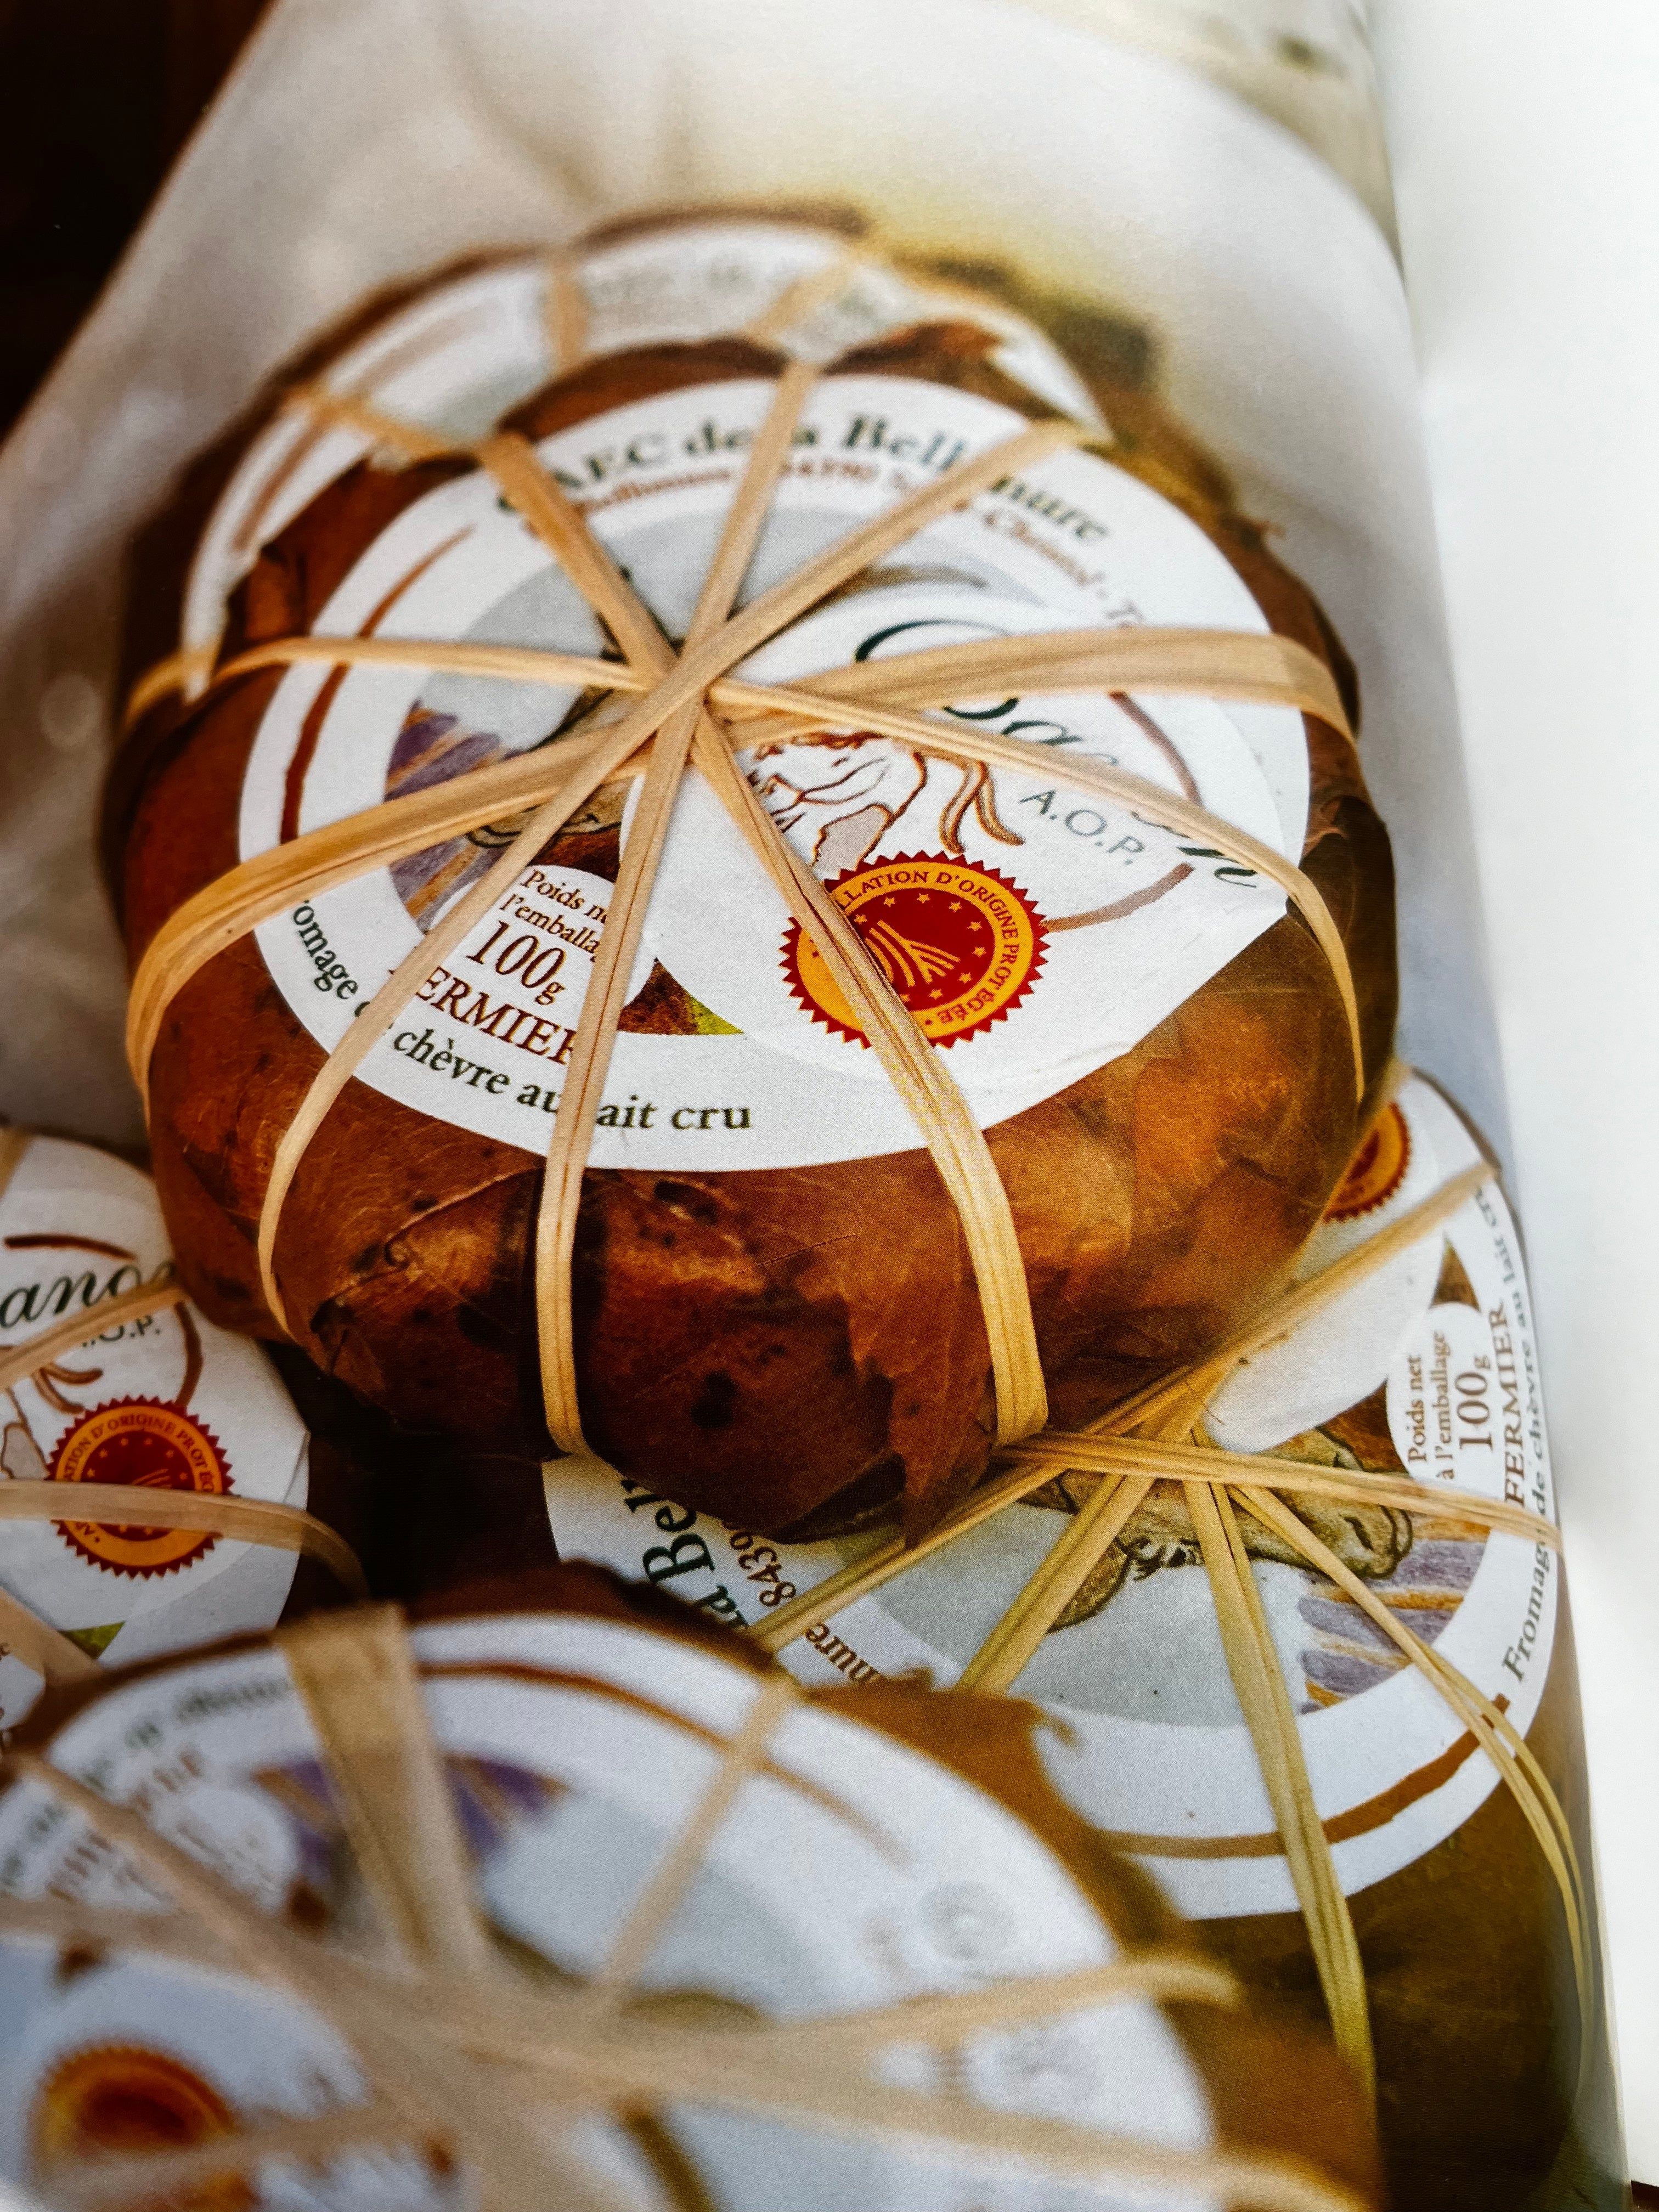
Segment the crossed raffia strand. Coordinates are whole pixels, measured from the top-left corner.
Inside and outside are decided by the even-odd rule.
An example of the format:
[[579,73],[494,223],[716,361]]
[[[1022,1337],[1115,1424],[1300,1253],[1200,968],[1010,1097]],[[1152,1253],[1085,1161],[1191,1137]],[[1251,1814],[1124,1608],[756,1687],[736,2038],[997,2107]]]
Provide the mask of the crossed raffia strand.
[[[313,1515],[285,1503],[204,1492],[161,1491],[139,1486],[76,1485],[12,1480],[0,1483],[0,1522],[33,1520],[175,1528],[316,1557],[354,1598],[367,1595],[367,1585],[356,1556],[337,1532]],[[61,1321],[13,1347],[0,1350],[0,1392],[7,1391],[101,1334],[185,1303],[183,1289],[169,1280],[138,1286]],[[86,1679],[100,1671],[95,1660],[9,1591],[0,1587],[0,1638],[50,1684]],[[9,1127],[0,1128],[0,1200],[33,1139],[33,1132]]]
[[69,2205],[142,2201],[272,2159],[320,2160],[355,2148],[447,2142],[477,2168],[487,2200],[524,2212],[556,2202],[574,2212],[616,2212],[616,2198],[571,2154],[568,2131],[581,2116],[689,2103],[1043,2173],[1054,2180],[1137,2187],[1160,2199],[1208,2198],[1250,2212],[1359,2212],[1358,2199],[1298,2160],[1220,2148],[1195,2152],[887,2084],[872,2063],[884,2050],[923,2045],[946,2052],[972,2035],[1134,2002],[1237,2007],[1242,1992],[1226,1971],[1177,1949],[1141,1949],[1109,1965],[773,2027],[674,2032],[621,2009],[729,1812],[801,1695],[786,1677],[763,1682],[703,1791],[663,1850],[592,1982],[568,1996],[520,1978],[477,1916],[463,1841],[406,1637],[394,1611],[380,1607],[307,1623],[276,1637],[312,1720],[381,1941],[379,1954],[349,1953],[264,1917],[221,1877],[155,1833],[142,1818],[31,1754],[9,1764],[81,1819],[173,1906],[170,1912],[106,1911],[56,1900],[0,1903],[0,1931],[232,1966],[284,1988],[328,2021],[355,2051],[367,2081],[365,2101],[340,2112],[257,2123],[190,2148],[64,2158],[40,2176],[50,2196]]
[[1563,1901],[1582,2021],[1592,2018],[1595,1936],[1573,1838],[1558,1796],[1529,1748],[1501,1708],[1411,1630],[1322,1540],[1294,1510],[1297,1497],[1447,1513],[1560,1552],[1559,1531],[1527,1508],[1437,1481],[1430,1489],[1407,1478],[1319,1468],[1271,1455],[1230,1453],[1215,1446],[1203,1430],[1204,1408],[1231,1372],[1445,1223],[1496,1176],[1486,1163],[1461,1173],[1377,1234],[1280,1296],[1261,1315],[1193,1367],[1144,1389],[1079,1433],[1051,1432],[1005,1448],[1014,1470],[988,1482],[915,1544],[892,1538],[746,1632],[774,1654],[1066,1472],[1096,1473],[1103,1478],[961,1674],[961,1686],[1007,1691],[1158,1480],[1181,1483],[1213,1589],[1224,1654],[1258,1758],[1339,2042],[1368,2081],[1374,2076],[1363,1971],[1351,1917],[1306,1771],[1298,1728],[1236,1524],[1238,1504],[1341,1589],[1449,1705],[1511,1793],[1543,1853]]

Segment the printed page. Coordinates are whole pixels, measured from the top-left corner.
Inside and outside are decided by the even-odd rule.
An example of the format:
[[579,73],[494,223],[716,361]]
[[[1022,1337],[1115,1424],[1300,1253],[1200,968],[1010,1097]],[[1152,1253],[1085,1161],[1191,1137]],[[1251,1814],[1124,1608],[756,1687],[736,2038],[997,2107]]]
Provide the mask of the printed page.
[[1651,11],[1616,0],[1572,15],[1545,4],[1440,6],[1385,0],[1375,10],[1445,573],[1521,1199],[1532,1258],[1584,1671],[1586,1714],[1631,2159],[1638,2179],[1659,2184],[1659,1923],[1650,1868],[1659,1744],[1651,1685],[1659,1674],[1659,1623],[1650,1569],[1659,1533],[1644,1398],[1659,1316],[1650,1257],[1658,1232],[1649,1104],[1659,1073],[1650,949],[1659,915],[1647,845],[1659,787],[1646,644],[1656,574],[1651,361],[1659,300],[1650,245],[1659,216],[1649,125],[1659,56]]
[[[358,1453],[377,1507],[365,1586],[463,1619],[492,1577],[549,1648],[621,1645],[629,1696],[670,1698],[660,1608],[769,1676],[775,1705],[893,1715],[1108,1879],[1065,1907],[1192,1944],[1245,2033],[1179,2032],[1145,2080],[1051,2022],[868,2063],[866,2085],[937,2087],[1034,2122],[1006,2171],[945,2162],[924,2201],[900,2157],[801,2149],[799,2112],[734,2129],[670,2099],[656,2166],[606,2150],[623,2201],[772,2212],[780,2159],[825,2207],[1135,2206],[1153,2169],[1167,2201],[1470,2212],[1619,2212],[1626,2187],[1548,1403],[1583,1390],[1572,1322],[1540,1339],[1531,1271],[1571,1234],[1516,1199],[1504,1047],[1518,1037],[1487,812],[1470,801],[1417,362],[1365,26],[1338,0],[278,0],[79,337],[0,456],[5,926],[0,1106],[16,1123],[143,1152],[187,1311],[322,1380],[309,1450]],[[855,1931],[798,1882],[761,1790],[646,1986],[784,2021],[866,1988],[883,2004],[1036,1973],[1048,1952],[1009,1936],[999,1819],[918,1827],[918,1904]],[[611,1873],[651,1855],[624,1818],[475,1821],[478,1898],[512,1972],[605,1977]],[[98,1984],[54,1995],[37,1938],[27,1971],[0,1940],[0,2014],[53,2062],[16,2093],[0,2175],[46,2187],[42,2142],[97,2150],[152,2057],[131,2002],[85,2066]],[[0,1321],[17,1421],[7,1482],[108,1480],[64,1362],[78,1276],[41,1273],[31,1244]],[[39,1505],[0,1574],[43,1665],[75,1665],[94,1741],[121,1643]],[[234,1806],[252,1910],[291,1910],[293,1760],[248,1773],[185,1731],[175,1764]],[[196,2032],[189,2097],[229,2137],[254,2108],[293,2113],[296,2075]],[[456,1739],[472,1800],[506,1801],[552,1705],[538,1691]],[[312,1602],[297,1572],[229,1663],[161,1642],[143,1693],[195,1727],[193,1664],[283,1679],[261,1624]],[[583,1719],[603,1805],[640,1806],[653,1732],[605,1725]],[[151,1491],[191,1486],[173,1403],[138,1422]],[[769,1883],[799,1972],[739,1972]],[[568,1876],[568,1927],[525,1908],[520,1851]],[[251,1542],[305,1547],[274,1481]],[[313,1928],[351,1920],[325,1868],[304,1893]],[[123,1568],[191,1548],[119,1523]],[[1058,2150],[1034,2124],[1072,2112],[1100,2139]],[[308,1542],[347,1545],[319,1486]],[[605,1633],[568,1633],[597,1586]]]

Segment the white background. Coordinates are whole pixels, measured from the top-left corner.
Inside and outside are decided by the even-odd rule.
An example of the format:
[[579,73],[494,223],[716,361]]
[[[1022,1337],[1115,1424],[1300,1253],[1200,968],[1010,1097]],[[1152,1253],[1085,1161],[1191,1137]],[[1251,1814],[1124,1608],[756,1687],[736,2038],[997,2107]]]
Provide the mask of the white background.
[[1523,1218],[1528,1231],[1582,1661],[1631,2159],[1637,2178],[1659,2181],[1659,1462],[1650,1409],[1659,1357],[1659,9],[1640,0],[1375,0],[1372,9],[1414,316]]

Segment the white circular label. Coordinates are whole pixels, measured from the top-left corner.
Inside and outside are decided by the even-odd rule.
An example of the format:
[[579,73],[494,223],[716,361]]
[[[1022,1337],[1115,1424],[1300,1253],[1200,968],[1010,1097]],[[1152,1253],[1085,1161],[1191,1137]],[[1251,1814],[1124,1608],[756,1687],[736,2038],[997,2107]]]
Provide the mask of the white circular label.
[[[1066,780],[1068,760],[1121,766],[1299,857],[1309,799],[1305,738],[1296,713],[1183,700],[1058,694],[956,703],[950,713],[1031,744],[1030,769],[966,765],[853,728],[746,749],[740,763],[779,829],[811,863],[940,1051],[983,1127],[1015,1115],[1127,1051],[1284,913],[1282,892],[1221,854]],[[913,1148],[918,1133],[766,872],[695,772],[678,797],[594,1140],[594,1164],[653,1169],[781,1168]],[[743,672],[772,683],[966,638],[1144,622],[1265,629],[1262,614],[1222,554],[1175,507],[1119,469],[1066,453],[926,529],[838,599],[772,641]],[[544,857],[434,973],[359,1075],[401,1103],[532,1152],[544,1152],[610,886]],[[263,719],[243,787],[240,847],[245,858],[365,807],[553,742],[574,696],[555,688],[362,665],[289,670]],[[683,635],[771,385],[748,380],[641,401],[545,441],[539,452],[672,637]],[[598,624],[534,535],[477,476],[450,483],[402,514],[356,564],[318,619],[319,633],[480,640],[596,653]],[[895,499],[1022,427],[1006,408],[905,379],[829,377],[810,403],[744,587],[752,598]],[[491,827],[344,885],[260,927],[260,951],[291,1009],[326,1049],[454,896],[484,872],[508,831]]]
[[[709,1841],[696,1874],[638,1974],[634,2006],[672,2025],[702,2018],[712,2033],[756,2017],[804,2019],[1111,1961],[1118,1946],[1077,1881],[1030,1828],[947,1769],[839,1715],[801,1708],[787,1716]],[[667,1846],[702,1799],[760,1686],[747,1668],[618,1624],[547,1615],[428,1625],[414,1635],[426,1698],[489,1925],[567,1978],[599,1967]],[[59,1731],[50,1755],[119,1802],[167,1802],[167,1832],[270,1913],[355,1926],[364,1911],[313,1724],[278,1653],[266,1650],[185,1665],[112,1692]],[[947,2057],[899,2045],[878,2068],[896,2087],[949,2088],[981,2103],[1197,2150],[1214,2140],[1208,2095],[1191,2061],[1155,2006],[1133,2001],[1013,2029],[981,2031]],[[805,2134],[780,2121],[666,2100],[659,2120],[721,2212],[773,2212],[781,2172],[814,2211],[1053,2212],[1073,2204],[1125,2208],[1132,2197],[1038,2181],[1013,2166],[973,2173],[939,2150],[915,2157],[875,2139]],[[173,2017],[196,2003],[194,1978],[116,1957],[81,1980],[143,1972],[154,1978],[139,2048],[179,2051],[227,2107],[294,2109],[280,2029],[252,1990],[222,2060]],[[0,1890],[132,1905],[146,1897],[71,1814],[50,1817],[38,1785],[25,1784],[0,1802]],[[72,2039],[26,1945],[0,1948],[0,2009],[60,2066]],[[21,2145],[39,2130],[43,2069],[9,2069],[6,2172],[27,2179]],[[610,2123],[611,2170],[629,2175],[624,2203],[667,2204],[635,2136]],[[323,2074],[307,2110],[348,2100],[343,2085]],[[1201,2212],[1198,2197],[1176,2195],[1176,2212]]]
[[[1412,1476],[1425,1486],[1421,1510],[1294,1501],[1321,1537],[1400,1620],[1461,1670],[1525,1733],[1538,1709],[1553,1649],[1559,1562],[1547,1547],[1485,1529],[1432,1495],[1441,1482],[1554,1516],[1528,1294],[1514,1226],[1496,1187],[1487,1186],[1438,1230],[1231,1377],[1208,1411],[1210,1432],[1226,1448]],[[1019,1678],[1016,1690],[1064,1716],[1066,1729],[1044,1747],[1050,1776],[1079,1812],[1155,1871],[1181,1911],[1206,1918],[1296,1907],[1249,1735],[1234,1696],[1192,1523],[1171,1492],[1158,1490],[1139,1510]],[[1419,1857],[1462,1825],[1498,1784],[1495,1771],[1430,1683],[1346,1595],[1247,1522],[1254,1570],[1299,1719],[1304,1753],[1346,1890],[1356,1892]],[[679,1596],[732,1626],[757,1622],[888,1539],[886,1526],[809,1542],[784,1542],[695,1513],[637,1482],[551,1464],[545,1478],[552,1533],[563,1557],[595,1559]],[[805,1681],[858,1680],[920,1671],[940,1686],[952,1682],[1040,1565],[1066,1523],[1064,1499],[1017,1504],[854,1603],[778,1655]],[[1310,1273],[1385,1226],[1480,1157],[1460,1121],[1429,1085],[1413,1079],[1363,1152],[1301,1262]],[[1087,1478],[1071,1477],[1073,1503],[1088,1495]]]
[[[296,1571],[294,1553],[187,1530],[106,1525],[76,1517],[74,1498],[94,1502],[101,1483],[228,1494],[305,1506],[308,1494],[307,1435],[279,1380],[256,1345],[216,1327],[187,1302],[104,1330],[99,1306],[168,1274],[170,1251],[153,1185],[138,1170],[87,1146],[39,1137],[31,1141],[0,1198],[0,1347],[17,1347],[72,1316],[86,1316],[87,1340],[0,1395],[0,1480],[55,1484],[64,1498],[64,1518],[7,1522],[0,1583],[24,1605],[106,1663],[121,1664],[270,1625],[279,1617]],[[0,1674],[0,1725],[13,1727],[39,1690],[39,1680],[8,1657]]]

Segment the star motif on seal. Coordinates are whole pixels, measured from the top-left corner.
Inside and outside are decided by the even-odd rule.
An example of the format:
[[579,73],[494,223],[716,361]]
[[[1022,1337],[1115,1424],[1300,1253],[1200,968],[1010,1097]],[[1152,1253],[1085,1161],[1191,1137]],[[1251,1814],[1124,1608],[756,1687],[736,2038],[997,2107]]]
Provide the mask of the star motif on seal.
[[[932,1042],[945,1048],[1006,1019],[1032,990],[1044,966],[1048,932],[1041,912],[1022,888],[999,872],[963,859],[913,854],[865,864],[836,878],[825,886]],[[781,961],[792,995],[813,1022],[861,1045],[866,1038],[811,937],[793,920],[785,930]]]

